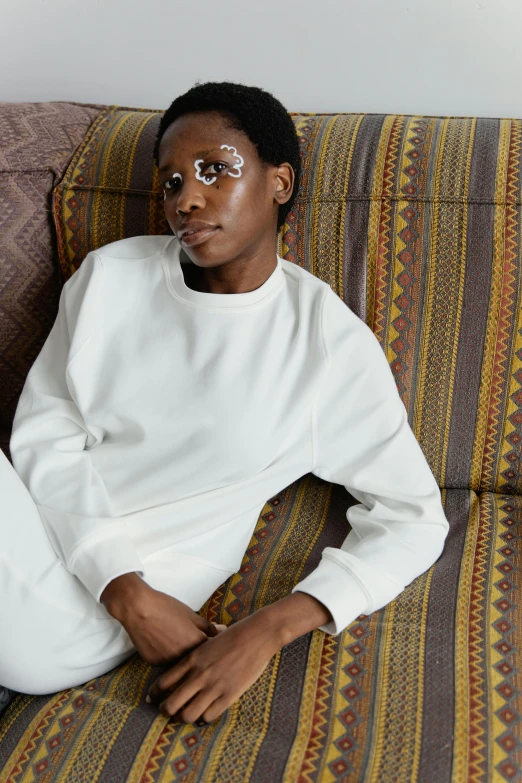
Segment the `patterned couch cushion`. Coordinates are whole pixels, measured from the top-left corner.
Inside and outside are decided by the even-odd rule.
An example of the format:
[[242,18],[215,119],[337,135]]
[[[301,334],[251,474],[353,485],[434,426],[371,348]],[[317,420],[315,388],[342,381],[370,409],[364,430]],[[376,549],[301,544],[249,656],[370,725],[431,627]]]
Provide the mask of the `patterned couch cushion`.
[[63,279],[57,262],[55,232],[51,215],[51,191],[92,122],[100,112],[101,106],[54,102],[50,103],[0,103],[0,400],[0,448],[10,457],[8,445],[15,409],[27,373],[39,352],[54,322]]
[[[45,696],[18,695],[0,719],[0,783],[45,779],[46,783],[173,783],[282,783],[338,781],[376,783],[490,783],[517,780],[520,762],[521,730],[520,612],[515,597],[520,594],[520,530],[522,526],[522,497],[453,489],[443,491],[443,503],[451,526],[446,548],[438,562],[381,611],[359,618],[337,638],[314,630],[282,648],[256,682],[215,721],[202,728],[164,717],[143,698],[162,669],[146,665],[137,654],[116,669],[77,687]],[[340,541],[346,528],[347,491],[308,474],[267,502],[238,572],[227,580],[199,611],[212,621],[229,624],[282,597],[299,580],[308,551],[313,554],[305,569],[310,568],[327,542]]]
[[[299,197],[279,235],[279,253],[326,281],[375,332],[389,360],[413,430],[441,487],[522,493],[522,345],[520,219],[520,151],[522,120],[508,119],[446,118],[369,114],[292,114],[301,144],[304,171]],[[89,250],[128,235],[168,232],[151,152],[161,113],[109,107],[98,118],[55,191],[53,208],[58,231],[60,261],[65,278],[75,271]]]
[[[419,117],[395,115],[294,115],[303,154],[304,174],[299,199],[279,237],[280,253],[326,280],[375,331],[390,362],[414,430],[439,481],[450,531],[442,557],[391,603],[368,617],[361,615],[337,638],[315,630],[281,649],[255,684],[214,723],[202,728],[163,717],[143,697],[159,672],[136,656],[105,675],[55,695],[17,695],[0,718],[0,783],[30,779],[111,783],[262,783],[364,780],[368,783],[454,783],[516,780],[522,766],[520,628],[516,598],[520,593],[522,504],[519,472],[521,413],[520,247],[516,226],[520,217],[519,120]],[[159,112],[106,107],[79,150],[53,197],[61,264],[65,278],[77,268],[89,250],[125,235],[166,232],[151,156]],[[281,598],[316,565],[325,546],[338,546],[347,533],[346,509],[354,501],[344,488],[308,474],[266,501],[239,571],[218,588],[199,611],[213,622],[230,624]]]

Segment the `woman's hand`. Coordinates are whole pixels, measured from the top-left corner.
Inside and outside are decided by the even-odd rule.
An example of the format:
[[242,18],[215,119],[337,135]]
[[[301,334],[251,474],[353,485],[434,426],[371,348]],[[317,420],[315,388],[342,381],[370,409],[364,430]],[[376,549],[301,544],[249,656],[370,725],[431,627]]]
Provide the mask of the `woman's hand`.
[[102,594],[101,599],[110,614],[121,622],[139,653],[146,663],[157,665],[167,664],[190,651],[208,639],[225,630],[227,626],[215,625],[199,615],[183,602],[151,587],[135,573],[119,576],[109,584]]
[[159,676],[149,689],[146,701],[159,701],[159,709],[164,715],[174,716],[177,712],[185,723],[193,723],[201,719],[205,722],[214,720],[246,691],[261,675],[272,658],[283,646],[273,623],[267,623],[267,616],[260,611],[228,627],[226,631],[208,640],[191,651],[180,661]]

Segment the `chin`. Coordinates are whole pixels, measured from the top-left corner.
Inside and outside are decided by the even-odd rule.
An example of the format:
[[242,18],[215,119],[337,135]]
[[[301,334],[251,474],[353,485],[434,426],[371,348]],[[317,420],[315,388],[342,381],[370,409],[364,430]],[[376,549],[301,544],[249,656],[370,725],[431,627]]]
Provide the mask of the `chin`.
[[217,248],[217,244],[212,241],[207,241],[193,247],[186,247],[182,244],[180,256],[181,260],[185,257],[189,259],[195,264],[199,266],[217,266],[230,260],[231,253],[221,247]]

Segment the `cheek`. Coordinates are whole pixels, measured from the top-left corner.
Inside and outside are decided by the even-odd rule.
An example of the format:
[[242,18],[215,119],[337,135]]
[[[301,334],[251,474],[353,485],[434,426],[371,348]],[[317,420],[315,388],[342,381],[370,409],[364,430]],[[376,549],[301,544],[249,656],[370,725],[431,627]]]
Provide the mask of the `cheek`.
[[238,179],[232,182],[232,178],[228,188],[222,190],[223,196],[222,204],[224,211],[229,211],[235,214],[239,220],[246,217],[249,213],[256,211],[259,207],[259,194],[253,186],[252,188],[252,183]]

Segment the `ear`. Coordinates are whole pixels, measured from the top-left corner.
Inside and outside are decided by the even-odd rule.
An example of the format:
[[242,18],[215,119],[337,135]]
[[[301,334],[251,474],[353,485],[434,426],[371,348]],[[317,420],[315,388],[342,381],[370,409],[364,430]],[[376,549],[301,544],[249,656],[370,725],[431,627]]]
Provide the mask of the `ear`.
[[293,168],[289,163],[284,163],[279,166],[274,168],[273,172],[274,194],[274,199],[277,203],[282,204],[286,203],[290,199],[293,189],[295,174]]

